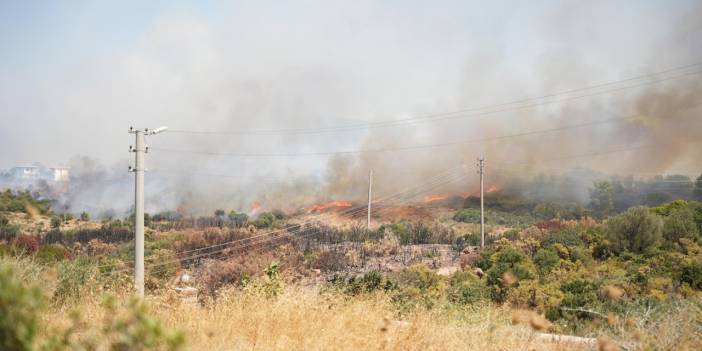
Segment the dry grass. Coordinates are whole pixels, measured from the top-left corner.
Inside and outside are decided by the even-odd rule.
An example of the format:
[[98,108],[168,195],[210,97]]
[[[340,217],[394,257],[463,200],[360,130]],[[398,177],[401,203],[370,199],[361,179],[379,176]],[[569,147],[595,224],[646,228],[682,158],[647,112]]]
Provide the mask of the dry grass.
[[[147,297],[152,310],[152,314],[169,328],[184,331],[187,350],[357,350],[596,350],[596,345],[553,343],[539,337],[537,331],[548,329],[550,324],[532,314],[519,323],[513,325],[515,314],[506,307],[486,305],[463,308],[455,305],[440,305],[432,310],[417,309],[409,315],[399,316],[386,294],[350,297],[337,293],[322,293],[316,288],[289,284],[278,298],[269,299],[259,293],[226,288],[216,300],[207,300],[204,305],[183,303],[170,289]],[[667,349],[702,350],[702,301],[680,301],[662,310],[650,309],[630,313],[620,318],[609,318],[601,331],[586,336],[599,338],[602,349],[624,346],[628,349]],[[79,301],[59,306],[50,306],[41,316],[45,331],[67,329],[71,324],[70,311],[78,309],[84,323],[76,338],[98,338],[106,310],[99,304],[105,291],[85,288]],[[54,269],[43,269],[28,259],[12,259],[19,278],[28,283],[37,284],[49,295],[55,288],[56,273]],[[107,293],[117,296],[125,305],[130,293],[113,289]]]
[[[313,288],[288,287],[283,294],[273,300],[251,291],[231,290],[223,292],[217,300],[206,301],[203,305],[182,302],[173,292],[148,297],[153,313],[167,328],[184,331],[187,350],[461,350],[597,350],[598,345],[550,341],[538,332],[548,329],[549,323],[530,312],[530,318],[523,323],[514,323],[515,313],[506,308],[489,305],[467,309],[449,308],[429,311],[420,309],[409,315],[398,317],[385,295],[381,294],[350,298],[337,294],[324,294]],[[693,350],[700,346],[699,337],[700,320],[684,311],[679,311],[664,320],[617,321],[621,326],[599,336],[599,348],[604,350],[627,349],[675,349]],[[79,307],[86,325],[93,326],[81,332],[83,337],[95,337],[104,314],[97,297],[83,299]],[[47,313],[43,319],[55,327],[66,328],[69,324],[69,308],[60,308]]]
[[[155,315],[169,328],[175,328],[185,332],[187,349],[200,350],[441,350],[552,350],[579,349],[573,345],[560,345],[536,340],[534,331],[526,326],[514,326],[509,323],[510,312],[490,306],[459,312],[421,310],[400,318],[392,312],[386,297],[378,295],[349,299],[337,294],[321,294],[314,288],[288,288],[277,299],[268,299],[254,293],[232,290],[225,292],[215,301],[208,301],[204,306],[180,302],[175,295],[168,293],[149,298]],[[99,304],[92,299],[81,304],[84,321],[100,321],[103,317]],[[55,325],[68,325],[66,310],[59,310],[45,316]]]

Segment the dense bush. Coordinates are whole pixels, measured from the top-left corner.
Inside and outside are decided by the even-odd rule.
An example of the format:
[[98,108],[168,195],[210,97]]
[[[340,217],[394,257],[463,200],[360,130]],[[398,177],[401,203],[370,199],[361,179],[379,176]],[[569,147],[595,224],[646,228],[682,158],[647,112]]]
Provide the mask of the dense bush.
[[35,256],[38,261],[45,264],[49,264],[58,262],[65,259],[69,257],[69,253],[65,247],[59,244],[52,244],[50,245],[45,245],[40,247]]
[[50,204],[50,200],[46,199],[40,199],[32,194],[28,191],[13,191],[8,189],[0,193],[0,212],[23,212],[28,213],[35,211],[41,214],[45,214],[49,212]]
[[172,221],[176,221],[182,219],[182,215],[177,212],[173,211],[163,211],[165,212],[160,212],[153,215],[152,217],[152,221],[155,222]]
[[430,308],[435,305],[444,293],[446,288],[446,285],[443,277],[438,275],[425,265],[415,265],[404,269],[398,275],[399,292],[393,296],[394,301],[399,304],[402,308],[408,308],[419,305]]
[[531,279],[534,275],[534,270],[533,266],[525,255],[517,249],[508,246],[501,249],[492,255],[490,259],[492,263],[486,272],[487,280],[487,284],[491,287],[493,299],[499,302],[504,301],[508,290],[513,286],[518,286],[520,280]]
[[34,349],[34,341],[39,328],[39,318],[37,314],[43,305],[42,300],[41,291],[36,287],[26,287],[15,275],[12,268],[4,264],[0,264],[0,349],[10,351],[28,351]]
[[335,275],[330,281],[333,285],[350,295],[357,295],[365,293],[370,293],[378,291],[384,291],[386,292],[397,289],[397,283],[387,278],[381,273],[377,271],[371,271],[364,274],[350,277],[346,280]]
[[550,249],[540,249],[534,256],[533,260],[536,267],[540,274],[543,275],[550,273],[553,268],[557,266],[560,261],[560,257],[554,250]]
[[690,262],[684,265],[681,270],[681,281],[689,284],[693,288],[698,290],[702,290],[702,262],[698,261],[693,261],[695,262]]
[[50,223],[51,228],[58,228],[61,226],[62,222],[61,218],[58,216],[52,216],[50,222]]
[[546,246],[555,244],[559,244],[563,245],[567,247],[580,246],[586,244],[581,235],[581,228],[574,226],[563,226],[557,229],[549,231],[545,236],[543,242]]
[[117,243],[131,241],[134,237],[134,232],[130,227],[115,225],[117,224],[106,224],[99,228],[93,229],[83,229],[64,231],[58,229],[54,229],[48,232],[43,238],[43,244],[57,244],[69,245],[78,242],[82,244],[86,244],[92,240],[97,239],[107,243]]
[[473,304],[488,299],[490,296],[490,292],[484,282],[479,279],[476,275],[471,272],[463,271],[459,271],[452,275],[449,282],[449,286],[447,290],[447,297],[451,302],[461,304]]
[[8,218],[0,214],[0,241],[4,240],[6,241],[10,241],[16,237],[19,232],[19,227],[10,224]]
[[[491,209],[485,210],[485,223],[488,224],[500,225],[519,226],[523,226],[531,224],[535,222],[534,218],[529,215],[520,215],[509,212],[500,211]],[[478,224],[480,223],[480,209],[472,208],[468,208],[457,211],[452,218],[458,222]]]
[[247,224],[248,220],[248,215],[244,213],[239,213],[235,211],[231,211],[228,215],[229,220],[233,222],[236,227],[243,227]]
[[454,243],[455,233],[449,229],[435,225],[431,226],[421,221],[413,222],[404,220],[396,223],[380,225],[379,231],[383,236],[388,235],[393,235],[397,237],[402,245],[417,244],[450,244]]
[[656,248],[661,244],[663,223],[659,216],[653,213],[646,207],[635,207],[628,210],[624,213],[610,218],[606,223],[610,241],[611,241],[613,250],[618,253],[627,251],[634,253],[648,253]]
[[666,240],[666,243],[679,243],[681,239],[689,239],[697,241],[700,235],[698,227],[695,221],[695,214],[689,207],[685,207],[672,210],[664,221],[663,232],[663,236]]

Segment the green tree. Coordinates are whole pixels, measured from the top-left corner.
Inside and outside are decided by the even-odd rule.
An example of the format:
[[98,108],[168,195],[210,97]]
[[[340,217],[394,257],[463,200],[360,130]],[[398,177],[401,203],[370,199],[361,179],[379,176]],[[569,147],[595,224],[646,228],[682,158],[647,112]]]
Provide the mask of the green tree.
[[693,194],[695,200],[702,201],[702,173],[696,180],[694,185]]
[[693,240],[697,240],[699,237],[699,230],[695,221],[695,214],[689,207],[673,209],[665,220],[663,231],[663,236],[669,243],[678,243],[681,239],[685,238]]
[[607,230],[612,246],[613,251],[619,253],[626,251],[636,253],[646,253],[659,246],[662,238],[663,221],[659,216],[653,213],[646,207],[641,206],[631,208],[619,215],[610,218],[606,223]]
[[595,216],[600,218],[605,217],[612,213],[614,206],[614,190],[611,184],[606,181],[593,182],[593,186],[590,190],[590,207],[593,211]]

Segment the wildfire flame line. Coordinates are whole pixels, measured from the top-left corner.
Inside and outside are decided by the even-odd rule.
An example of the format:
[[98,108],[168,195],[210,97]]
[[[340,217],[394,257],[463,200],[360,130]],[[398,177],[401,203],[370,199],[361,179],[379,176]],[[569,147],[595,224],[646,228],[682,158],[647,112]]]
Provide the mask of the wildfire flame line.
[[321,212],[330,209],[336,209],[349,208],[353,206],[351,202],[345,201],[334,201],[324,204],[316,204],[308,208],[307,213],[312,213]]

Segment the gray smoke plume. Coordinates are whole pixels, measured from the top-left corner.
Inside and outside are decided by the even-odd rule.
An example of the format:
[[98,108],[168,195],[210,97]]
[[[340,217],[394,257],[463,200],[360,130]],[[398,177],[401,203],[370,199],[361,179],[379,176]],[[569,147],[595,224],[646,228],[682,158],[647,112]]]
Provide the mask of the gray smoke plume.
[[[694,45],[702,35],[702,6],[698,3],[616,3],[596,1],[557,6],[454,3],[443,6],[405,4],[400,8],[385,4],[358,2],[339,4],[315,3],[303,12],[298,4],[282,4],[275,10],[260,4],[223,5],[213,18],[180,10],[158,14],[124,46],[115,46],[109,55],[89,55],[66,66],[48,56],[45,66],[58,73],[35,78],[33,74],[0,83],[0,103],[5,128],[0,129],[0,147],[11,151],[0,155],[5,168],[21,162],[61,163],[72,155],[87,155],[70,162],[73,174],[70,188],[59,201],[69,211],[128,213],[133,201],[132,178],[125,170],[131,161],[126,147],[134,142],[126,128],[170,126],[171,132],[147,138],[152,150],[147,156],[147,212],[177,209],[187,215],[210,213],[217,208],[253,212],[252,204],[291,210],[314,203],[340,199],[361,202],[365,201],[368,170],[373,168],[376,195],[393,194],[425,182],[452,166],[461,169],[465,177],[430,190],[436,192],[469,193],[476,192],[475,157],[486,156],[488,183],[502,188],[552,173],[569,178],[552,193],[529,195],[583,200],[592,181],[616,175],[646,178],[661,173],[698,174],[702,169],[698,136],[702,134],[700,73],[653,84],[580,98],[574,93],[563,95],[570,100],[479,115],[466,113],[430,122],[411,121],[384,127],[315,133],[237,133],[245,131],[315,129],[391,121],[491,105],[638,76],[702,60],[702,46]],[[364,152],[330,155],[279,157],[244,157],[173,152],[168,150],[239,154],[300,153],[359,150]],[[631,119],[545,133],[471,143],[467,141],[595,122],[625,116]],[[381,152],[373,151],[454,142],[453,145]],[[191,134],[177,131],[227,131],[233,134]],[[633,150],[597,155],[602,150]]]

